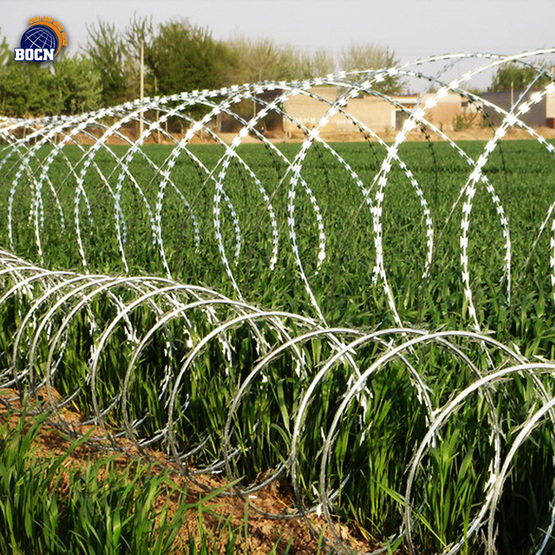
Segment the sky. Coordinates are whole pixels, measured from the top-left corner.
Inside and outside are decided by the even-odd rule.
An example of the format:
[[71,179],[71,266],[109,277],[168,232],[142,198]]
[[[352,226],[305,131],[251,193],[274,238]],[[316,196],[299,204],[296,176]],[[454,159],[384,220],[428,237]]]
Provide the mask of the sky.
[[[87,43],[87,27],[100,20],[113,23],[122,30],[134,15],[151,17],[154,23],[162,23],[174,18],[187,18],[191,24],[208,28],[215,39],[226,39],[239,35],[255,38],[269,38],[279,44],[294,46],[307,53],[322,48],[337,56],[351,44],[368,43],[391,48],[402,63],[424,57],[457,52],[485,52],[509,54],[555,46],[555,0],[175,0],[0,0],[0,28],[12,48],[17,47],[30,17],[48,15],[60,21],[67,31],[70,51],[74,53]],[[453,71],[460,72],[470,69],[464,65]],[[476,66],[476,62],[469,62],[471,68]]]

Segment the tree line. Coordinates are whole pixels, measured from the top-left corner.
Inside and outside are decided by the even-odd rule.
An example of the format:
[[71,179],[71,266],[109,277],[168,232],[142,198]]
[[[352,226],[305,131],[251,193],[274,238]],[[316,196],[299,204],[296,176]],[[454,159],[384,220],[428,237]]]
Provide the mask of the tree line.
[[[155,26],[150,19],[133,17],[123,31],[102,20],[88,27],[88,41],[78,54],[71,56],[62,52],[52,65],[13,61],[13,52],[4,37],[0,42],[0,114],[6,116],[53,115],[85,112],[139,98],[141,54],[145,76],[145,96],[164,95],[187,91],[218,88],[232,84],[270,80],[295,80],[325,75],[337,70],[373,69],[395,66],[400,62],[392,49],[371,44],[352,45],[341,52],[337,59],[323,49],[309,54],[290,46],[281,46],[268,39],[253,40],[240,35],[225,41],[215,40],[208,29],[192,25],[186,19],[172,20]],[[529,69],[517,67],[513,64],[499,69],[492,82],[491,90],[505,90],[529,81]],[[406,85],[399,76],[390,76],[377,86],[383,94],[397,94],[404,92]]]
[[[264,80],[287,80],[304,79],[328,74],[339,68],[344,70],[389,67],[399,62],[392,50],[371,44],[355,45],[345,50],[337,61],[325,49],[309,54],[290,46],[281,46],[268,39],[252,40],[241,35],[225,41],[216,41],[208,29],[191,25],[186,19],[174,20],[155,26],[149,18],[133,18],[124,30],[117,29],[115,25],[101,20],[88,27],[88,42],[77,55],[60,55],[54,64],[46,67],[40,64],[13,62],[13,54],[5,38],[0,43],[0,114],[10,116],[65,114],[87,111],[135,99],[139,96],[139,71],[142,47],[145,76],[145,96],[164,95],[187,91],[218,88],[236,83],[257,82]],[[401,92],[403,86],[399,78],[390,78],[380,86],[383,93],[391,94]]]

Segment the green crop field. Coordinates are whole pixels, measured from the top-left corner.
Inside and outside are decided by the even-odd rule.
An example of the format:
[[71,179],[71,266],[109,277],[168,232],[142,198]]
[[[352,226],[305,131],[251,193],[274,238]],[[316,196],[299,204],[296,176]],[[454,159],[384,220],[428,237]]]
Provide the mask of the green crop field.
[[[376,142],[312,145],[297,175],[290,165],[303,145],[243,145],[228,154],[222,145],[142,146],[86,145],[1,147],[0,230],[2,288],[0,292],[0,386],[31,396],[49,385],[51,407],[74,407],[116,444],[123,435],[141,448],[162,450],[187,473],[220,472],[256,506],[256,492],[271,481],[290,493],[291,504],[283,514],[323,513],[340,542],[339,522],[372,547],[410,545],[424,553],[467,547],[478,552],[488,544],[501,552],[526,553],[552,539],[555,427],[552,385],[555,367],[554,240],[555,165],[552,152],[538,141],[502,141],[490,153],[472,194],[467,186],[474,162],[484,153],[485,142],[430,142],[403,142],[389,169],[383,167],[389,148]],[[379,175],[388,174],[381,196]]]
[[[68,146],[53,160],[41,188],[38,212],[35,180],[50,150],[41,148],[17,181],[17,187],[10,187],[16,173],[21,170],[20,160],[14,155],[3,164],[4,180],[0,209],[12,218],[0,220],[2,244],[28,260],[54,269],[167,276],[183,283],[203,284],[225,294],[235,293],[215,238],[213,207],[222,148],[209,145],[188,147],[171,170],[172,186],[166,186],[158,217],[156,206],[164,165],[174,148],[154,145],[142,148],[124,172],[117,164],[128,152],[127,147],[111,147],[95,155],[94,164],[81,173],[86,152]],[[550,225],[540,230],[555,195],[555,179],[552,154],[533,141],[502,142],[483,169],[499,197],[509,223],[511,248],[510,302],[504,272],[504,237],[496,207],[485,187],[478,187],[470,218],[469,245],[470,278],[479,326],[517,344],[531,354],[552,355],[548,343],[531,346],[519,322],[544,322],[547,327],[552,294],[550,278]],[[404,143],[399,153],[424,193],[435,229],[430,274],[423,279],[427,254],[425,219],[419,196],[402,171],[394,167],[390,173],[383,203],[383,259],[401,322],[434,330],[437,326],[468,327],[469,319],[464,307],[459,244],[463,200],[458,198],[469,176],[469,165],[446,143]],[[354,325],[371,329],[392,322],[381,283],[375,283],[373,271],[376,261],[372,208],[367,204],[359,185],[325,148],[313,148],[303,165],[302,178],[314,194],[315,206],[299,184],[294,202],[295,238],[304,273],[327,323]],[[245,300],[264,306],[317,315],[299,277],[300,271],[292,250],[288,206],[289,182],[286,163],[260,145],[244,145],[238,155],[259,180],[271,201],[275,226],[257,184],[240,164],[231,162],[223,186],[234,211],[221,199],[221,242],[231,272]],[[386,151],[380,145],[355,143],[331,145],[368,186],[380,168]],[[459,145],[474,160],[483,150],[484,142],[469,142]],[[290,143],[277,148],[291,162],[300,147]],[[154,230],[159,217],[164,253],[162,258]],[[277,252],[274,270],[270,268],[276,234]],[[323,243],[326,258],[318,268],[318,256]],[[118,195],[121,215],[117,214],[114,196]],[[322,221],[323,242],[318,225],[318,211]],[[85,181],[79,196],[79,176]]]

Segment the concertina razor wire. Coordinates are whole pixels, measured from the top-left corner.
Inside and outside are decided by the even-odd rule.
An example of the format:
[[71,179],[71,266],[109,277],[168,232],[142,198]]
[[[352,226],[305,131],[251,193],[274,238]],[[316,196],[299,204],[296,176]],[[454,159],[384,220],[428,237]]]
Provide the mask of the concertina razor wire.
[[[481,541],[489,551],[496,551],[497,509],[518,450],[541,424],[549,428],[551,456],[555,458],[555,400],[545,376],[553,376],[555,362],[526,359],[517,348],[495,340],[481,325],[475,308],[469,238],[476,195],[481,190],[492,204],[502,237],[504,292],[509,304],[513,290],[511,233],[503,201],[485,168],[510,128],[522,128],[552,159],[555,147],[523,120],[528,112],[555,93],[553,75],[536,59],[555,54],[552,48],[510,56],[467,54],[439,56],[389,69],[342,73],[298,82],[266,82],[145,99],[74,116],[0,120],[0,166],[4,180],[2,232],[7,248],[0,251],[1,301],[5,339],[0,383],[6,404],[30,398],[57,417],[76,407],[81,421],[64,425],[77,434],[94,427],[90,442],[125,449],[160,449],[193,481],[204,473],[218,473],[234,485],[229,494],[244,496],[258,512],[274,518],[304,517],[318,534],[312,515],[324,516],[330,529],[329,545],[345,553],[353,550],[343,536],[335,518],[362,468],[338,473],[337,449],[343,440],[353,449],[377,438],[372,420],[376,394],[371,385],[380,376],[399,371],[421,428],[398,454],[405,469],[395,491],[402,505],[398,530],[385,541],[403,540],[416,550],[413,530],[426,504],[426,494],[436,478],[430,452],[445,439],[462,405],[480,404],[487,420],[481,478],[482,500],[444,551],[452,554],[473,541]],[[420,279],[429,278],[442,235],[436,232],[461,210],[458,243],[460,248],[459,273],[470,329],[434,331],[418,329],[403,320],[384,249],[385,196],[402,175],[418,200],[423,234]],[[334,236],[328,229],[329,206],[324,209],[307,162],[312,154],[331,159],[359,195],[360,211],[369,214],[365,233],[375,253],[368,279],[380,288],[393,325],[370,332],[352,326],[329,324],[315,280],[329,260]],[[258,210],[259,250],[270,273],[278,270],[285,251],[294,263],[289,278],[300,283],[307,301],[298,311],[261,308],[240,276],[242,255],[250,240],[245,212],[230,183],[238,174]],[[444,223],[437,221],[424,186],[402,156],[402,147],[414,132],[446,144],[468,167],[468,174]],[[477,157],[471,157],[430,115],[432,109],[453,92],[469,101],[475,111],[494,114],[499,123],[491,126],[492,136]],[[188,247],[205,264],[202,245],[209,244],[229,286],[225,294],[210,287],[181,282],[172,243],[171,226],[189,226]],[[535,76],[507,110],[471,90],[472,80],[509,62],[537,70]],[[340,116],[379,161],[372,175],[360,170],[326,136],[326,126]],[[404,115],[390,142],[350,110],[350,101],[369,95]],[[535,396],[516,433],[508,438],[499,399],[512,396],[522,379],[529,383]],[[436,351],[464,377],[447,395],[436,393],[422,363]],[[409,107],[401,98],[379,93],[379,83],[391,76],[428,82],[428,91]],[[295,502],[280,514],[257,505],[257,493],[284,479],[291,483]],[[263,123],[272,115],[286,121],[300,137],[298,147],[290,156],[267,133]],[[550,280],[555,289],[555,201],[543,217],[532,251],[547,228],[551,230]],[[284,108],[295,97],[319,107],[317,122],[310,125]],[[544,527],[534,541],[539,553],[549,544],[555,523],[555,489]],[[263,145],[268,168],[255,168],[242,146],[248,141]],[[101,274],[106,229],[120,275]],[[448,83],[442,80],[446,70],[463,61],[482,64]],[[137,271],[134,249],[143,244],[152,263],[148,273]],[[60,247],[79,271],[53,269],[51,262]],[[191,146],[200,137],[219,146],[213,159]],[[223,118],[239,131],[226,142],[217,128]],[[164,141],[164,156],[154,155],[145,145]],[[312,229],[311,250],[299,244],[305,228]],[[216,390],[225,392],[211,408],[202,402]],[[195,181],[183,183],[183,166],[194,169]],[[444,68],[433,77],[421,71],[431,63]],[[143,134],[135,138],[128,132],[141,122]],[[325,86],[339,91],[334,99],[323,93]],[[253,456],[271,446],[272,456]],[[552,80],[538,88],[538,79],[547,76]],[[353,438],[341,435],[347,423]],[[167,130],[178,124],[181,134]],[[21,258],[35,257],[36,265]]]

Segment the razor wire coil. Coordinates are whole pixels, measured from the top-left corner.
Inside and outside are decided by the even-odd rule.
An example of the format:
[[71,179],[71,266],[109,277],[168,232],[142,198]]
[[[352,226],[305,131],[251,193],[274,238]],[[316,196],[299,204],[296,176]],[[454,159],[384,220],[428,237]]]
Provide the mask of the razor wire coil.
[[[0,168],[5,177],[3,228],[7,249],[0,250],[1,309],[10,341],[5,341],[0,386],[16,398],[41,398],[45,408],[59,415],[77,406],[82,417],[73,429],[96,427],[91,441],[121,445],[122,439],[140,451],[159,447],[193,481],[202,473],[221,473],[234,487],[235,494],[250,497],[286,477],[292,484],[295,506],[277,515],[250,501],[259,512],[278,519],[319,514],[327,519],[333,547],[350,553],[333,517],[355,477],[348,470],[340,480],[334,472],[334,454],[341,439],[342,421],[347,418],[360,445],[373,437],[371,418],[379,376],[402,371],[409,398],[414,397],[424,428],[405,461],[406,477],[396,488],[404,506],[396,539],[404,538],[414,551],[413,529],[426,502],[425,491],[433,480],[433,464],[427,459],[463,405],[475,397],[486,407],[488,468],[483,474],[483,499],[462,531],[443,552],[454,553],[483,533],[486,550],[495,551],[497,512],[510,469],[519,451],[539,428],[549,428],[549,449],[555,458],[553,394],[549,382],[555,368],[551,361],[529,360],[516,349],[493,339],[477,316],[469,240],[477,192],[483,191],[493,206],[502,237],[504,294],[510,305],[514,287],[511,229],[502,196],[486,172],[488,162],[511,127],[523,129],[552,159],[555,147],[524,121],[526,114],[555,92],[554,81],[533,92],[534,80],[508,110],[465,88],[473,78],[509,62],[535,68],[538,76],[554,76],[531,60],[555,53],[551,48],[511,56],[450,54],[382,70],[343,73],[295,83],[268,82],[144,99],[86,114],[32,119],[0,118]],[[429,331],[405,323],[386,259],[384,221],[387,217],[386,194],[394,185],[398,168],[416,197],[423,233],[422,281],[430,277],[443,230],[460,208],[458,235],[460,277],[471,330]],[[359,195],[361,209],[372,224],[364,231],[375,252],[370,274],[380,287],[394,326],[370,332],[348,326],[330,325],[315,284],[334,247],[329,210],[325,209],[306,169],[310,155],[331,157]],[[229,183],[237,172],[250,202],[258,204],[264,256],[270,273],[278,270],[286,252],[295,264],[291,280],[300,284],[308,302],[298,312],[257,306],[239,277],[249,224]],[[403,158],[401,147],[419,129],[448,145],[470,170],[445,221],[438,220],[420,179]],[[480,110],[492,110],[501,121],[477,158],[472,158],[428,114],[451,92],[468,99]],[[176,212],[191,228],[191,248],[201,258],[202,245],[210,245],[231,288],[229,294],[212,287],[180,283],[172,250],[180,239],[164,237]],[[344,118],[377,159],[378,170],[369,179],[326,138],[326,127],[336,115]],[[406,115],[391,143],[348,109],[351,100],[369,95]],[[464,377],[447,399],[436,392],[423,362],[436,347]],[[411,108],[375,88],[388,75],[427,81],[431,90]],[[533,391],[538,404],[527,406],[518,431],[508,438],[505,428],[509,415],[499,408],[498,399],[512,395],[522,379]],[[298,150],[290,157],[259,129],[270,114],[293,125],[302,138]],[[468,59],[483,64],[451,82],[419,72],[427,62],[451,66]],[[98,270],[103,229],[111,230],[122,275],[116,277]],[[199,429],[195,413],[204,387],[208,396],[215,385],[226,391],[204,429]],[[298,96],[320,107],[322,115],[312,128],[286,110],[286,103]],[[550,230],[550,282],[555,288],[555,202],[551,202],[532,245],[533,252],[546,228]],[[154,257],[159,275],[136,274],[129,257],[140,240]],[[268,469],[253,468],[247,458],[274,438],[280,419],[286,421]],[[59,243],[71,252],[80,269],[49,269],[49,250]],[[254,168],[241,147],[251,140],[263,146],[271,164],[264,171]],[[283,384],[299,384],[283,396],[281,414],[262,414],[257,402],[277,396]],[[190,146],[202,134],[219,147],[218,156],[209,163]],[[328,410],[317,442],[310,421],[313,408],[325,398]],[[224,141],[214,124],[223,115],[240,128],[232,140]],[[161,135],[172,149],[161,161],[144,147]],[[553,508],[535,547],[539,553],[547,547],[555,522]],[[23,236],[31,239],[37,266],[18,255]],[[179,171],[182,164],[193,168],[196,181],[185,187]],[[300,244],[307,221],[315,237],[310,250]],[[327,98],[317,88],[328,86],[340,91],[335,101]],[[142,120],[144,133],[133,139],[126,130]],[[176,122],[188,130],[177,136],[165,128]],[[99,207],[97,186],[111,203]],[[251,117],[240,112],[245,103],[256,107]],[[134,239],[135,221],[142,222],[141,239]],[[306,459],[312,457],[318,475],[308,472]],[[208,199],[200,214],[200,193]],[[328,387],[335,392],[331,401],[324,393]]]

